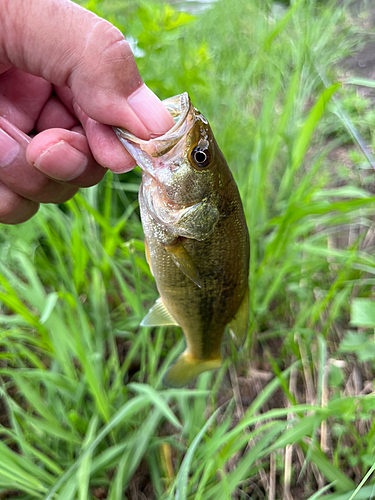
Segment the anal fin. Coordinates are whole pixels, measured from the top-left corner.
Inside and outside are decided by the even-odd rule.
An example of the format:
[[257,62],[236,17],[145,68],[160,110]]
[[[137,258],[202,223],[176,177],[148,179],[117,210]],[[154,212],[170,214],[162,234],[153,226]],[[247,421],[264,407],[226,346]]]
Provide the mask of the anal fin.
[[240,305],[234,317],[228,325],[230,334],[238,352],[242,349],[245,342],[249,326],[249,314],[250,310],[249,303],[249,289],[247,286],[247,289]]
[[174,325],[179,326],[175,319],[174,319],[166,308],[161,298],[159,298],[151,308],[141,322],[140,326],[148,327],[155,326],[165,326]]
[[185,351],[180,356],[175,363],[166,374],[163,379],[163,383],[168,387],[179,388],[186,385],[203,372],[219,368],[221,365],[221,357],[219,356],[214,359],[204,360],[193,358],[189,352]]
[[179,238],[175,243],[168,245],[164,245],[165,249],[171,257],[179,269],[201,289],[201,283],[197,267],[189,254],[182,244]]

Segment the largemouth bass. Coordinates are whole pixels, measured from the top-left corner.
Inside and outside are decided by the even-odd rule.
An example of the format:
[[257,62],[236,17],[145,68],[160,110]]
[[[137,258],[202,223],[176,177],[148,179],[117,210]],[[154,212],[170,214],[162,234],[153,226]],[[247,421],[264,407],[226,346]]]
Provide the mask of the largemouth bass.
[[139,139],[122,129],[115,128],[117,136],[142,170],[142,182],[139,193],[140,209],[146,244],[146,256],[161,296],[142,321],[141,326],[177,325],[181,327],[186,339],[186,349],[164,377],[164,384],[173,387],[182,387],[202,372],[220,367],[221,363],[220,347],[225,329],[227,325],[238,350],[242,347],[248,330],[249,310],[248,276],[249,268],[249,237],[239,193],[226,161],[215,140],[208,122],[200,112],[192,106],[188,94],[186,93],[162,101],[176,121],[174,127],[162,136],[146,141]]

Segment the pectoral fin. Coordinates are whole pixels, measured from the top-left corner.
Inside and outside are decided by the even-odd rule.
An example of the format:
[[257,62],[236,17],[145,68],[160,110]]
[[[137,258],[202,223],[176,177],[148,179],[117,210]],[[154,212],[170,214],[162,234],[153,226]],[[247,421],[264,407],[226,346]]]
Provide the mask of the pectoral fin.
[[169,245],[165,245],[164,247],[175,263],[184,274],[190,279],[201,289],[201,284],[197,267],[196,266],[189,254],[183,246],[179,238],[176,243]]
[[218,368],[221,366],[221,357],[209,360],[202,360],[193,358],[189,352],[185,351],[181,355],[176,362],[165,375],[163,379],[164,384],[170,387],[178,388],[182,387],[190,382],[200,374],[206,371]]
[[161,298],[158,298],[155,303],[150,309],[140,324],[140,326],[150,327],[151,326],[165,326],[174,325],[179,326],[175,319],[172,317],[166,308]]
[[238,352],[242,349],[246,339],[247,333],[249,326],[249,289],[248,287],[243,298],[241,304],[234,317],[228,325],[230,334]]

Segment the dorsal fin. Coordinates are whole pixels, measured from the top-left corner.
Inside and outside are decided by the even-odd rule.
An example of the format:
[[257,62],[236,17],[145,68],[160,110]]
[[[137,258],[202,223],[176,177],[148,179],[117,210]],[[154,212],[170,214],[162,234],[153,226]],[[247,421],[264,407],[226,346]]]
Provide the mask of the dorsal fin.
[[161,298],[158,298],[155,303],[150,309],[146,315],[141,322],[140,326],[148,327],[155,326],[163,326],[174,325],[179,326],[175,319],[171,315],[166,308]]

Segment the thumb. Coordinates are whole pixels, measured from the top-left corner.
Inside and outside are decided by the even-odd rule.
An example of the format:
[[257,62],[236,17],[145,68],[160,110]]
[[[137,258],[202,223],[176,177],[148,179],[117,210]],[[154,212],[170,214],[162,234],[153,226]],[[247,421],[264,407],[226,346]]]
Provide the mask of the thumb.
[[35,0],[31,1],[19,0],[0,0],[0,65],[13,65],[22,70],[41,77],[58,86],[70,87],[77,105],[90,117],[99,122],[123,127],[140,137],[148,138],[151,133],[158,134],[163,133],[173,126],[173,120],[160,101],[144,84],[140,76],[131,50],[120,31],[108,22],[68,0]]

